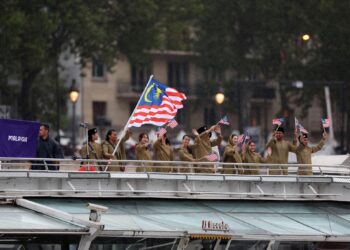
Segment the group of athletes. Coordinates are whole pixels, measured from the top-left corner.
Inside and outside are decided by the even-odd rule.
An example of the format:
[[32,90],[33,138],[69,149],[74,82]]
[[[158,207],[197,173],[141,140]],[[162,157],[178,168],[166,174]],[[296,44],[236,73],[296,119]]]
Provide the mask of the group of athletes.
[[[220,146],[223,138],[221,131],[220,123],[209,127],[204,126],[192,130],[192,135],[184,135],[180,147],[173,150],[166,133],[157,133],[157,138],[155,142],[151,143],[147,133],[141,133],[138,137],[138,141],[135,146],[135,151],[136,159],[144,163],[142,167],[138,167],[135,171],[142,172],[182,172],[211,173],[215,173],[215,164],[200,164],[200,162],[206,162],[217,161],[217,157],[211,157],[213,154],[212,147]],[[233,134],[228,138],[228,143],[225,147],[223,155],[221,158],[223,163],[237,163],[235,164],[223,164],[221,173],[228,174],[243,174],[258,175],[262,172],[257,164],[251,165],[238,163],[269,163],[268,172],[271,175],[288,175],[288,167],[282,164],[288,164],[288,153],[292,152],[296,154],[297,164],[311,164],[311,154],[320,150],[323,146],[327,138],[327,134],[325,130],[320,141],[317,145],[312,147],[308,145],[308,133],[300,133],[299,136],[296,129],[294,133],[293,143],[284,139],[284,128],[279,126],[273,131],[272,138],[266,143],[266,148],[269,153],[266,157],[261,156],[256,150],[256,146],[254,140],[241,141],[239,135]],[[123,138],[119,138],[115,129],[108,130],[105,138],[101,144],[97,142],[99,137],[97,128],[88,129],[88,142],[84,144],[81,150],[81,156],[83,159],[106,160],[126,160],[125,142],[131,137],[131,131],[127,130]],[[159,163],[156,164],[148,162],[153,160],[158,161],[174,161],[174,154],[177,154],[180,161],[193,162],[192,168],[186,167],[167,167]],[[298,166],[298,175],[312,175],[312,165]],[[117,171],[123,171],[124,167],[120,164],[110,170]],[[212,133],[216,133],[216,139],[211,139]],[[191,138],[195,141],[191,144]]]

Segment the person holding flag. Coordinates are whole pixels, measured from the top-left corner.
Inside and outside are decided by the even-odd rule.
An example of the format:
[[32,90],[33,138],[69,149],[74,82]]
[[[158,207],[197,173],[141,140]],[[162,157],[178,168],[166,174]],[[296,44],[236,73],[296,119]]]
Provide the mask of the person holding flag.
[[298,175],[313,175],[312,168],[311,163],[312,165],[311,157],[312,153],[314,153],[322,149],[328,136],[327,132],[323,132],[322,137],[321,139],[317,145],[312,147],[308,146],[308,134],[306,133],[301,133],[298,138],[299,140],[299,144],[296,149],[295,151],[297,159],[297,163],[300,164],[310,164],[310,166],[299,166],[298,169]]
[[[205,159],[207,156],[212,154],[212,147],[220,145],[222,140],[221,130],[220,126],[216,124],[216,125],[211,126],[208,130],[206,126],[199,127],[196,131],[194,128],[193,132],[196,137],[195,142],[193,146],[193,152],[196,159]],[[195,168],[195,173],[215,173],[215,171],[214,166],[204,165],[198,165],[196,170]],[[217,139],[210,139],[211,135],[213,131],[217,134]],[[208,168],[212,168],[213,169],[208,169]],[[201,161],[205,161],[207,160],[203,160]]]
[[[181,147],[177,150],[177,152],[179,156],[180,161],[192,162],[196,162],[205,160],[205,157],[198,159],[195,158],[193,152],[193,145],[190,145],[190,140],[191,140],[189,135],[184,135],[182,139],[182,143]],[[189,172],[193,172],[187,167],[185,168],[181,168],[179,172],[184,172],[188,173]]]
[[[166,135],[166,133],[158,133],[157,135],[158,137],[156,141],[155,141],[153,145],[154,155],[155,160],[162,161],[173,161],[173,150],[170,144],[170,142]],[[171,167],[162,165],[160,163],[160,167],[156,168],[156,172],[173,172],[173,170]]]
[[101,144],[95,141],[99,140],[98,139],[98,133],[97,128],[93,128],[88,130],[88,139],[87,143],[84,143],[81,149],[81,158],[86,159],[93,159],[95,160],[102,159],[102,151]]
[[[84,143],[81,149],[81,155],[82,159],[90,159],[97,160],[102,159],[102,149],[101,144],[95,141],[97,141],[99,137],[98,133],[97,128],[93,128],[88,130],[88,142]],[[89,170],[90,166],[88,161],[87,160],[88,167],[87,165],[87,170]],[[92,169],[101,168],[96,166],[92,167],[91,165]],[[86,166],[82,166],[81,170],[85,170]],[[96,161],[94,163],[98,164]]]
[[[105,140],[101,143],[102,149],[102,155],[104,159],[111,160],[126,160],[125,143],[130,137],[131,135],[132,134],[130,130],[127,130],[127,131],[123,138],[119,139],[118,138],[116,130],[112,129],[111,129],[107,131],[107,132]],[[121,140],[121,143],[117,151],[114,150],[119,140]],[[117,167],[112,170],[119,171],[123,171],[123,168],[120,166]]]
[[[135,146],[136,161],[137,160],[144,161],[142,160],[150,161],[152,160],[152,156],[150,151],[149,148],[149,137],[147,133],[141,133],[139,136],[139,141]],[[136,172],[152,172],[152,164],[150,163],[145,163],[141,165],[145,165],[147,167],[137,167]]]
[[[223,162],[228,163],[242,163],[242,159],[239,151],[238,142],[238,135],[234,134],[232,134],[229,138],[229,142],[225,148],[223,156]],[[242,174],[244,173],[244,169],[240,166],[232,165],[223,165],[223,168],[222,173],[225,174]]]
[[[125,126],[120,137],[123,138],[128,128],[133,127],[140,127],[145,124],[149,124],[158,126],[162,126],[174,119],[177,113],[178,109],[184,108],[183,107],[182,101],[187,99],[186,98],[185,94],[180,92],[173,88],[168,87],[154,79],[153,80],[153,75],[151,75],[147,84],[138,102],[137,103],[135,108]],[[116,146],[114,150],[116,151],[119,147],[120,141],[119,141]]]
[[[276,124],[277,128],[274,130],[272,138],[270,139],[266,145],[266,149],[271,148],[271,155],[269,158],[269,163],[278,164],[287,164],[288,162],[288,153],[291,152],[295,152],[296,146],[296,140],[297,136],[296,133],[296,129],[295,132],[294,137],[293,144],[285,140],[284,139],[284,128],[281,126]],[[272,175],[288,175],[288,167],[286,166],[278,167],[280,166],[271,166],[269,170],[269,174]]]
[[[267,161],[266,159],[262,157],[259,153],[256,152],[256,145],[254,141],[249,139],[248,144],[245,144],[242,149],[242,161],[245,163],[266,163]],[[260,175],[260,170],[259,166],[245,166],[246,170],[244,172],[245,174],[256,175]]]

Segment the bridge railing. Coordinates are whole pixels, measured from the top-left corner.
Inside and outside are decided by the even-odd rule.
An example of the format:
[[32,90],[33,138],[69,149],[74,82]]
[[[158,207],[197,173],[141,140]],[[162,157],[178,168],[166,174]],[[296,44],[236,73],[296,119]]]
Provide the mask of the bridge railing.
[[86,171],[107,172],[134,173],[146,172],[149,173],[161,173],[176,174],[180,173],[197,174],[224,174],[247,175],[337,175],[350,175],[350,167],[345,165],[330,165],[290,164],[273,164],[267,163],[263,164],[257,163],[234,163],[212,162],[195,162],[173,161],[150,161],[128,160],[98,160],[76,159],[28,158],[14,158],[2,157],[0,160],[0,170],[27,171],[67,171],[71,172]]

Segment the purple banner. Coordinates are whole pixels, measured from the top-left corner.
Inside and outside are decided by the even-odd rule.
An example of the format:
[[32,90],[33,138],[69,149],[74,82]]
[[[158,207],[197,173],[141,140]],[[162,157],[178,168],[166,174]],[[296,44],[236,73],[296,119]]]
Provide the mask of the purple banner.
[[36,122],[16,120],[0,119],[0,157],[26,157],[30,158],[35,157],[36,152],[36,148],[38,136],[39,131],[40,123]]

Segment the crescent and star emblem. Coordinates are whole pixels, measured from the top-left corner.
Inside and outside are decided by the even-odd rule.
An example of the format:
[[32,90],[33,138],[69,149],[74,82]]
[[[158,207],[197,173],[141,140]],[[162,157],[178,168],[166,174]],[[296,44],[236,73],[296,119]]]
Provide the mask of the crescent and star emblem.
[[[154,83],[150,85],[147,89],[145,93],[145,97],[144,98],[145,102],[152,102],[148,97],[149,93],[152,89],[154,87]],[[158,99],[161,93],[162,93],[161,88],[160,90],[157,86],[156,90],[155,97]]]
[[154,83],[148,87],[145,93],[145,102],[152,102],[152,101],[148,99],[148,95],[151,89],[153,88],[154,84]]

